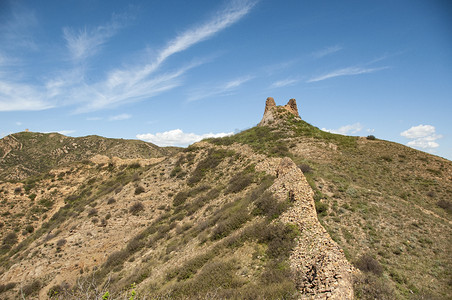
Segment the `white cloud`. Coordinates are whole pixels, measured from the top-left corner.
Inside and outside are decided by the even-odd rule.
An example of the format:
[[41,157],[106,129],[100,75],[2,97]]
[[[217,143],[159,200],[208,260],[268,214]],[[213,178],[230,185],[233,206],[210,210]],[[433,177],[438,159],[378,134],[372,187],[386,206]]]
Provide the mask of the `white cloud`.
[[107,39],[113,35],[112,30],[104,30],[105,27],[99,27],[90,32],[85,28],[82,30],[76,31],[71,28],[63,28],[63,34],[65,39],[67,43],[67,47],[71,55],[74,60],[83,60],[97,53],[100,47],[105,43]]
[[19,121],[15,123],[17,126],[21,126],[22,124],[23,123]]
[[345,76],[357,75],[362,74],[372,73],[389,68],[387,67],[372,68],[352,67],[348,67],[342,69],[336,70],[320,76],[314,77],[310,79],[306,82],[309,82],[307,83],[320,81],[336,77]]
[[270,87],[273,88],[278,88],[282,87],[289,86],[293,85],[299,81],[298,79],[293,79],[287,78],[289,79],[286,79],[274,82],[275,83],[272,83]]
[[442,135],[436,134],[436,128],[431,125],[424,125],[420,125],[411,127],[407,130],[400,133],[400,135],[406,138],[411,139],[407,144],[407,146],[429,150],[439,147],[439,144],[435,140],[442,138]]
[[132,117],[130,114],[124,114],[126,113],[118,115],[117,115],[109,117],[108,121],[117,121],[129,119]]
[[407,146],[414,147],[414,148],[431,149],[439,147],[439,144],[435,142],[426,140],[421,138],[420,139],[416,139],[407,143]]
[[435,127],[431,125],[424,125],[420,125],[411,127],[411,128],[407,130],[402,132],[400,135],[402,136],[410,139],[421,138],[429,136],[435,133]]
[[186,146],[188,145],[206,138],[215,137],[215,138],[220,137],[228,136],[233,134],[233,132],[227,133],[209,133],[200,135],[193,133],[185,133],[180,129],[177,129],[168,131],[154,134],[149,133],[143,134],[137,134],[136,137],[142,140],[153,143],[159,146]]
[[339,51],[343,49],[344,48],[338,45],[336,45],[334,46],[328,47],[315,52],[312,55],[317,58],[320,58],[328,55]]
[[345,135],[354,134],[362,130],[363,128],[361,124],[359,123],[353,123],[355,124],[347,125],[343,126],[337,129],[330,129],[322,128],[323,131],[327,131],[327,132]]
[[200,88],[191,91],[191,95],[188,97],[188,101],[193,101],[202,99],[215,96],[223,96],[229,94],[245,83],[255,78],[254,76],[250,75],[241,77],[234,79],[222,84],[219,84],[216,86],[205,88]]
[[43,133],[52,133],[56,132],[63,135],[67,135],[75,132],[75,130],[62,130],[58,131],[47,131]]
[[110,22],[90,29],[86,28],[76,30],[73,28],[67,27],[63,28],[63,36],[66,41],[66,45],[72,57],[76,61],[82,61],[98,53],[103,45],[122,27],[123,27],[121,19],[125,19],[127,15],[120,15],[114,14]]

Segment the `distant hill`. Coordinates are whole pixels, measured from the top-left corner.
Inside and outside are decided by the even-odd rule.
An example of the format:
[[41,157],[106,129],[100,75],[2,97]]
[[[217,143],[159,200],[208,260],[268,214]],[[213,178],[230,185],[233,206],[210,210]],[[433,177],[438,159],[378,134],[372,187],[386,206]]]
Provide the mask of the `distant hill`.
[[110,157],[129,158],[145,158],[160,157],[177,152],[176,148],[162,148],[150,143],[137,140],[111,139],[93,135],[91,136],[73,138],[56,133],[19,132],[0,139],[0,180],[5,179],[21,180],[31,175],[34,175],[57,166],[73,162],[78,162],[92,157],[97,154],[104,155]]
[[445,299],[451,298],[452,254],[452,162],[399,144],[373,138],[346,136],[325,132],[301,120],[295,99],[280,107],[269,97],[262,121],[255,127],[228,137],[207,139],[182,150],[163,148],[139,141],[116,140],[97,137],[69,138],[58,134],[18,133],[1,139],[0,166],[4,182],[0,182],[0,299],[55,299],[101,299],[108,291],[109,299],[128,299],[135,292],[136,298],[209,299]]

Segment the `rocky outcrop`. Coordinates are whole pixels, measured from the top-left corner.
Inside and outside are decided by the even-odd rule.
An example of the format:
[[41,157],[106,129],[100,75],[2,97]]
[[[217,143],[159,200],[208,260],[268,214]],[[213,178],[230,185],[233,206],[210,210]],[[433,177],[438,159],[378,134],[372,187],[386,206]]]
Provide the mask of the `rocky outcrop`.
[[257,126],[262,126],[269,125],[277,123],[281,116],[285,114],[293,114],[296,118],[301,119],[298,111],[297,104],[295,99],[290,99],[286,105],[282,106],[276,106],[275,100],[271,97],[268,97],[266,100],[264,115],[261,121]]

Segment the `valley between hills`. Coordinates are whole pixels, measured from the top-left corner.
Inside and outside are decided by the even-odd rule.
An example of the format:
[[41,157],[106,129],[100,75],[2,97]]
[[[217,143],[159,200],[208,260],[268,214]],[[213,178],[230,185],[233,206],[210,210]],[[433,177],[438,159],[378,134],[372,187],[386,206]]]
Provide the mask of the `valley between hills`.
[[74,138],[54,133],[19,132],[0,139],[0,299],[452,299],[452,161],[392,142],[370,137],[346,136],[325,132],[301,119],[295,99],[291,99],[287,105],[277,107],[273,98],[267,98],[262,121],[255,127],[227,137],[205,139],[186,148],[160,147],[143,141],[112,139],[96,136]]

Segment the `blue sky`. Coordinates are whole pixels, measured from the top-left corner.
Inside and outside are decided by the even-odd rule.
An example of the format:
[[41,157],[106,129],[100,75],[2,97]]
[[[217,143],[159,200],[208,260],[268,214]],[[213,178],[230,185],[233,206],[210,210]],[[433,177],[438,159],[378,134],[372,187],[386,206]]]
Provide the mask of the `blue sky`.
[[301,118],[322,129],[343,134],[365,136],[372,134],[379,138],[394,141],[447,158],[452,160],[452,5],[450,1],[421,1],[415,0],[383,1],[280,1],[272,0],[250,1],[110,1],[84,0],[36,2],[0,0],[0,136],[25,130],[41,132],[59,132],[72,136],[98,135],[117,138],[142,139],[161,145],[186,145],[207,136],[220,136],[252,127],[261,120],[266,97],[273,96],[278,105],[286,104],[291,97],[297,99]]

